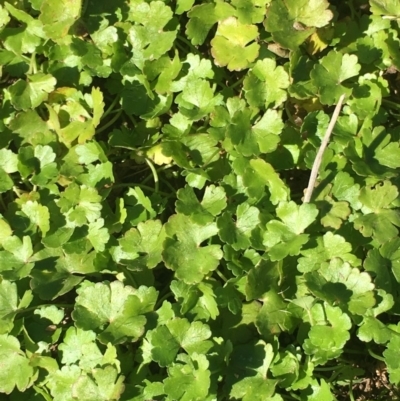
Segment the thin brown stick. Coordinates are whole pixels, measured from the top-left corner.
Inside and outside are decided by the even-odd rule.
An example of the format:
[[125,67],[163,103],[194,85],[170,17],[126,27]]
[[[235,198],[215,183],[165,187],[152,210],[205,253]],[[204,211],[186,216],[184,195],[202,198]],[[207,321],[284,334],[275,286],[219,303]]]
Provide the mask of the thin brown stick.
[[324,153],[327,146],[334,127],[336,123],[338,117],[345,97],[345,95],[341,95],[338,102],[336,106],[330,122],[320,147],[316,156],[314,162],[311,172],[309,181],[308,186],[306,190],[304,198],[303,203],[309,203],[314,189],[319,169],[322,159]]

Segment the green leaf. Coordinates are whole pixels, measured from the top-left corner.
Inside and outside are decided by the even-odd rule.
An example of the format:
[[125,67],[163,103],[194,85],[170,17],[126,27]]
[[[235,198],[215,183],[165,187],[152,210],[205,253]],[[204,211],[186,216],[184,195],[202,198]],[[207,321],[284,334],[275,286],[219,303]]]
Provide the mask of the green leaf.
[[226,206],[226,195],[224,189],[221,187],[216,187],[212,185],[206,187],[205,190],[204,197],[201,203],[198,200],[192,188],[188,186],[178,191],[177,194],[178,201],[176,203],[176,211],[191,217],[191,220],[199,224],[205,224],[213,221],[215,216],[221,213],[221,212]]
[[202,79],[192,80],[187,83],[181,94],[177,96],[176,101],[182,114],[192,120],[197,121],[212,111],[218,105],[222,104],[222,97],[219,93],[214,97],[215,87],[211,87],[207,81]]
[[311,310],[311,328],[308,334],[308,338],[304,342],[303,346],[306,354],[313,355],[313,359],[316,363],[321,364],[325,363],[329,360],[338,357],[343,351],[344,346],[350,337],[349,330],[351,327],[351,319],[337,307],[333,307],[326,304],[315,304]]
[[282,332],[289,332],[294,326],[294,320],[290,313],[287,309],[288,307],[287,303],[283,300],[282,296],[274,290],[270,290],[262,297],[263,305],[259,312],[256,322],[256,325],[261,334],[267,338],[271,338],[276,335],[278,335]]
[[49,305],[51,306],[45,306],[38,309],[33,312],[43,318],[47,319],[52,322],[52,323],[57,325],[60,324],[64,317],[64,311],[60,309],[53,305]]
[[180,15],[185,12],[189,11],[192,7],[195,1],[193,0],[178,0],[177,2],[177,6],[175,10],[175,13],[179,15]]
[[271,397],[274,395],[276,381],[271,379],[266,379],[263,377],[246,377],[233,385],[230,396],[236,399],[240,399],[244,401],[249,401],[253,400],[258,401],[268,400],[279,401],[284,401],[280,396]]
[[272,1],[270,0],[233,0],[232,3],[237,10],[237,15],[240,22],[244,24],[260,23],[264,20],[265,16],[265,9],[266,5]]
[[92,223],[99,219],[102,207],[100,203],[101,198],[96,189],[85,185],[78,186],[77,184],[70,184],[61,195],[58,204],[62,213],[65,214],[67,219],[70,223],[79,227],[88,222]]
[[0,166],[0,193],[3,193],[8,191],[13,188],[14,184],[13,180],[10,177]]
[[388,329],[388,327],[376,318],[371,316],[364,316],[363,321],[358,330],[357,336],[364,342],[369,342],[373,341],[378,344],[384,344],[388,342],[391,338],[393,333]]
[[383,183],[380,183],[374,186],[370,186],[364,187],[360,190],[359,198],[363,205],[372,211],[377,212],[382,209],[389,208],[391,204],[398,196],[398,192],[397,188],[388,181],[384,181]]
[[81,284],[77,291],[78,295],[72,316],[78,327],[87,330],[96,330],[100,331],[99,339],[104,343],[110,342],[116,344],[124,341],[128,338],[132,341],[137,341],[143,334],[146,321],[145,313],[151,310],[154,305],[157,296],[154,288],[141,287],[136,290],[117,281],[110,283],[100,283],[94,284],[86,281]]
[[398,197],[398,192],[397,188],[387,181],[375,186],[370,186],[362,188],[359,195],[359,199],[364,206],[363,210],[366,214],[359,217],[354,220],[354,227],[361,232],[364,237],[373,237],[377,239],[379,243],[383,243],[395,237],[399,233],[396,227],[400,227],[400,213],[396,210],[391,210],[391,205]]
[[3,246],[4,250],[0,252],[0,271],[3,277],[13,281],[28,276],[34,265],[32,258],[33,254],[32,241],[29,236],[25,236],[21,239],[16,236],[10,236],[3,241]]
[[0,218],[0,245],[2,245],[3,241],[10,237],[12,234],[12,230],[10,226],[7,221],[2,218]]
[[50,228],[50,216],[48,208],[46,206],[40,205],[37,201],[31,202],[33,201],[28,201],[22,205],[21,209],[34,225],[38,226],[41,231],[43,236],[47,236],[46,235]]
[[287,350],[279,354],[274,361],[274,363],[271,367],[271,371],[274,377],[278,378],[280,387],[284,388],[296,382],[299,376],[300,366],[299,362],[295,354]]
[[151,94],[141,82],[133,81],[134,82],[125,84],[121,94],[122,109],[129,115],[140,116],[145,119],[152,119],[167,112],[171,106],[172,98],[169,96],[155,95],[151,92]]
[[70,366],[65,366],[51,375],[47,384],[46,384],[55,400],[65,401],[70,400],[78,397],[80,400],[87,401],[97,400],[101,401],[116,400],[120,398],[124,390],[123,380],[124,376],[118,376],[117,369],[109,365],[103,369],[98,368],[93,370],[92,374],[83,372],[79,367],[75,365]]
[[115,364],[117,369],[119,369],[119,363],[117,360],[116,349],[112,345],[108,344],[107,349],[104,356],[95,342],[96,335],[93,331],[87,330],[82,330],[71,326],[67,331],[63,341],[58,347],[62,354],[62,364],[69,365],[76,364],[83,370],[89,372],[93,369],[109,364]]
[[186,33],[193,45],[199,45],[203,44],[209,31],[216,22],[224,20],[231,16],[235,15],[235,9],[228,3],[220,1],[213,3],[206,3],[194,6],[188,13],[189,21],[186,27]]
[[[171,83],[171,91],[176,92],[182,91],[191,81],[196,81],[199,79],[212,79],[214,76],[214,72],[212,69],[212,64],[210,60],[198,57],[200,56],[189,53],[186,58],[184,62],[184,67],[187,67],[187,73],[179,79]],[[209,6],[212,4],[208,3],[197,7],[204,7]]]
[[99,124],[104,111],[103,94],[99,88],[94,88],[93,86],[90,99],[90,105],[93,110],[93,118],[92,123],[94,127],[97,127]]
[[2,7],[0,9],[0,28],[2,28],[10,21],[10,17],[6,9]]
[[211,51],[216,64],[221,67],[226,66],[231,71],[239,71],[248,68],[250,64],[257,58],[260,46],[256,43],[252,43],[258,37],[258,29],[256,25],[248,25],[242,24],[234,17],[231,17],[219,22],[216,35],[211,42]]
[[370,4],[371,6],[371,12],[374,14],[393,17],[399,17],[400,13],[399,4],[397,0],[371,0]]
[[143,66],[145,60],[152,60],[160,58],[166,52],[171,49],[176,36],[176,31],[163,30],[173,16],[172,10],[163,1],[153,1],[150,3],[132,3],[130,9],[130,18],[137,23],[132,25],[129,30],[129,38],[134,50],[134,57],[132,60],[139,68]]
[[[161,254],[163,249],[163,243],[165,239],[165,230],[160,221],[147,220],[138,224],[137,229],[133,228],[126,232],[123,238],[119,239],[120,247],[114,255],[114,257],[118,263],[123,263],[128,262],[129,266],[136,267],[142,267],[154,268],[161,262],[162,258]],[[133,260],[133,263],[129,262],[127,261]]]
[[311,389],[312,393],[305,398],[308,401],[334,401],[336,397],[332,394],[330,385],[323,379],[320,379],[320,383],[318,383],[318,380],[313,380],[311,385]]
[[347,263],[343,263],[342,259],[333,259],[329,264],[324,262],[318,270],[305,275],[307,285],[311,292],[318,297],[332,304],[337,304],[341,305],[347,303],[347,308],[352,314],[356,314],[362,316],[369,312],[375,306],[376,302],[375,295],[373,291],[375,287],[372,283],[370,275],[365,272],[360,272],[358,268],[353,268]]
[[389,167],[395,169],[400,167],[400,146],[398,142],[391,142],[383,148],[378,148],[375,154],[375,159],[377,159],[381,165]]
[[18,308],[18,297],[17,288],[16,284],[5,280],[0,283],[0,316],[2,323],[0,330],[1,334],[9,333],[13,327],[13,323],[14,317]]
[[352,99],[349,99],[349,104],[352,109],[360,119],[365,119],[373,116],[377,114],[380,108],[382,100],[383,90],[385,87],[385,81],[372,74],[367,74],[359,77],[359,85],[354,88],[352,95]]
[[82,6],[82,0],[62,0],[54,3],[52,0],[43,0],[41,7],[41,13],[38,19],[44,24],[44,30],[50,39],[56,40],[60,39],[66,35],[71,27],[76,21],[79,18]]
[[2,368],[0,371],[0,392],[7,394],[9,394],[13,391],[15,387],[22,392],[24,391],[33,384],[35,371],[30,364],[28,359],[22,351],[18,339],[13,336],[4,334],[0,334],[0,361]]
[[273,152],[277,148],[278,144],[281,140],[280,135],[284,126],[282,120],[278,114],[275,110],[268,109],[262,117],[252,128],[254,134],[258,143],[259,149],[261,153],[268,153]]
[[14,107],[18,110],[25,110],[38,107],[43,102],[47,100],[49,93],[53,91],[56,84],[56,79],[49,74],[37,73],[37,74],[28,76],[27,81],[19,80],[10,86],[9,90],[11,95],[11,101]]
[[282,220],[291,231],[296,234],[301,234],[315,219],[318,214],[318,210],[316,209],[315,205],[309,204],[303,204],[298,206],[292,201],[287,203],[286,202],[282,202],[278,205],[277,212],[278,217]]
[[18,171],[18,159],[17,155],[10,150],[8,149],[2,148],[4,149],[0,149],[0,167],[8,174]]
[[375,277],[374,281],[377,286],[389,293],[395,293],[397,285],[400,281],[400,239],[397,237],[387,242],[378,249],[371,249],[368,253],[364,263],[365,269],[373,274]]
[[347,219],[351,212],[351,210],[347,202],[335,202],[329,201],[324,205],[329,205],[329,210],[326,209],[326,207],[323,208],[322,213],[324,216],[321,220],[321,224],[325,227],[331,227],[335,229],[339,229],[343,223]]
[[316,63],[310,75],[314,84],[318,89],[321,103],[331,105],[337,103],[342,93],[348,97],[351,93],[351,90],[340,84],[343,82],[353,77],[358,75],[361,67],[356,55],[342,54],[335,51],[330,51],[325,57],[321,58],[319,64]]
[[[43,271],[38,269],[32,271],[32,278],[31,282],[32,290],[43,300],[51,300],[67,293],[73,289],[83,280],[84,276],[77,276],[72,274],[74,269],[71,268],[72,272],[68,271],[63,264],[61,259],[60,266],[56,266],[56,268],[49,268]],[[82,263],[86,265],[87,260],[83,259]],[[87,271],[87,265],[84,269],[76,269],[81,270]]]
[[206,399],[209,392],[210,383],[210,378],[209,363],[206,357],[195,353],[190,358],[185,355],[181,355],[180,359],[182,362],[176,364],[168,369],[169,376],[164,381],[164,391],[170,398],[179,400],[180,401],[190,401],[196,399]]
[[236,112],[231,121],[227,129],[227,135],[238,152],[245,156],[258,155],[259,153],[259,147],[257,143],[257,139],[252,130],[250,121],[251,117],[251,110],[240,110]]
[[248,73],[244,81],[243,86],[245,91],[245,95],[247,100],[251,106],[268,109],[271,106],[278,106],[284,102],[287,97],[286,90],[289,86],[289,76],[282,66],[277,66],[275,61],[269,58],[262,60],[258,60],[254,66]]
[[271,202],[275,205],[282,201],[286,201],[288,196],[288,189],[270,164],[261,159],[254,159],[250,161],[250,166],[245,172],[243,179],[243,182],[250,196],[258,197],[261,198],[264,194],[264,189],[266,185],[269,189]]
[[318,214],[318,211],[314,205],[309,204],[305,204],[298,206],[293,202],[281,202],[277,209],[277,215],[284,222],[282,223],[276,220],[269,221],[266,226],[267,228],[263,235],[263,245],[269,248],[267,252],[270,259],[274,261],[281,260],[288,255],[298,255],[302,246],[308,241],[308,235],[302,234],[307,227],[313,222]]
[[209,327],[198,321],[191,323],[185,319],[176,318],[167,322],[165,326],[161,326],[149,333],[150,342],[152,346],[151,353],[152,359],[162,366],[167,366],[172,365],[180,348],[183,348],[189,355],[205,353],[212,347],[212,343],[208,339],[212,336]]
[[37,113],[36,111],[32,110],[27,111],[18,113],[14,119],[10,123],[10,128],[22,139],[22,143],[29,143],[34,145],[38,144],[42,145],[45,143],[51,142],[53,139],[53,135],[51,134],[47,125]]
[[328,232],[322,237],[317,237],[317,247],[304,250],[300,253],[304,256],[299,259],[297,268],[301,272],[308,272],[319,269],[322,262],[328,261],[337,258],[347,261],[351,264],[356,265],[359,261],[351,252],[352,248],[350,243],[346,242],[342,236]]
[[126,207],[127,215],[126,221],[130,223],[133,226],[137,225],[139,222],[156,217],[156,213],[153,208],[152,203],[149,197],[144,194],[143,190],[139,187],[130,188],[125,196],[125,203]]
[[249,248],[251,236],[252,232],[260,222],[259,217],[259,211],[256,207],[250,206],[247,204],[242,204],[237,207],[236,216],[234,219],[230,213],[226,212],[217,220],[217,225],[219,229],[219,235],[222,240],[232,246],[236,250]]
[[354,180],[347,172],[340,171],[335,177],[332,190],[333,195],[340,201],[346,201],[356,210],[360,209],[362,205],[359,199],[360,186],[354,182]]
[[393,335],[390,341],[387,345],[387,349],[383,353],[389,374],[390,382],[396,385],[400,384],[400,366],[399,353],[400,339],[398,335]]
[[310,1],[302,0],[298,1],[292,0],[285,2],[290,14],[296,21],[301,23],[307,26],[314,26],[319,28],[325,26],[333,17],[332,11],[328,10],[329,4],[326,0],[318,0]]
[[167,267],[176,272],[176,277],[188,284],[192,284],[200,282],[208,273],[216,269],[222,256],[222,252],[219,245],[212,245],[200,246],[204,241],[217,234],[218,230],[215,223],[210,223],[201,226],[192,222],[189,218],[181,214],[178,214],[171,217],[166,225],[166,232],[168,237],[164,243],[163,259]]
[[99,218],[97,221],[89,223],[87,238],[93,246],[93,247],[97,252],[101,252],[105,250],[105,246],[109,240],[110,236],[108,229],[104,227],[104,219]]
[[[267,17],[264,22],[265,28],[268,32],[271,32],[274,40],[279,43],[282,47],[290,49],[294,51],[316,30],[312,27],[307,28],[302,21],[298,20],[297,15],[301,18],[303,13],[304,21],[314,23],[313,19],[318,23],[326,24],[332,17],[329,11],[325,10],[327,7],[327,2],[324,0],[310,2],[303,0],[299,2],[292,0],[288,1],[280,0],[271,1],[267,11]],[[310,8],[317,6],[321,7],[321,4],[324,12],[320,15],[321,19],[316,18],[315,14],[309,19]],[[282,21],[288,21],[284,25]]]
[[207,321],[211,318],[211,319],[215,320],[219,314],[219,310],[217,302],[217,296],[216,291],[220,290],[220,287],[215,288],[215,283],[202,282],[196,285],[189,285],[181,281],[174,280],[171,284],[171,288],[176,300],[180,303],[181,307],[180,309],[182,314],[190,313],[192,315],[196,316],[196,319],[203,319]]

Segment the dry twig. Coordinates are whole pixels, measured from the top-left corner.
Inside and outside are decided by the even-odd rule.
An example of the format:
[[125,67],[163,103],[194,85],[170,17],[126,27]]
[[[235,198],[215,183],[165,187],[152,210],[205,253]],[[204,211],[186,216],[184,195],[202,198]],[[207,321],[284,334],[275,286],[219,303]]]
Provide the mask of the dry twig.
[[329,142],[330,137],[340,112],[345,96],[346,95],[341,95],[338,102],[336,106],[330,122],[324,137],[313,164],[307,189],[306,190],[304,198],[303,203],[309,203],[314,189],[319,169],[322,159],[325,150]]

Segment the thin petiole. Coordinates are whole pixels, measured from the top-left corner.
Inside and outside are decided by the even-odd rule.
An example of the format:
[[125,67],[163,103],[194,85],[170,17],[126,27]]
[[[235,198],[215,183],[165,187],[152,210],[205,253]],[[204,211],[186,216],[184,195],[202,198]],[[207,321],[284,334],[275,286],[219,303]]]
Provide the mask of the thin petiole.
[[104,113],[101,118],[101,120],[102,120],[110,114],[110,113],[114,108],[118,102],[120,98],[119,96],[116,96],[113,101],[108,108]]
[[147,163],[151,170],[153,175],[154,180],[155,192],[158,193],[159,189],[159,183],[158,174],[153,164],[150,160],[151,159],[145,158],[146,163]]
[[104,125],[97,130],[96,131],[95,135],[99,134],[114,124],[118,119],[121,115],[123,111],[121,108],[116,115]]

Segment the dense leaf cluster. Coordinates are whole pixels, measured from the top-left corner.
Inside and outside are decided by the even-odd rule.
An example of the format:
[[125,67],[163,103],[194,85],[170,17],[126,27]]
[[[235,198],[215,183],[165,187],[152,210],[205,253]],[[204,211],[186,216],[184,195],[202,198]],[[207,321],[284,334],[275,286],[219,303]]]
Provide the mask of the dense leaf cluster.
[[[381,364],[389,379],[381,395],[394,398],[393,388],[400,384],[400,264],[400,124],[399,82],[400,60],[400,2],[396,0],[199,0],[11,0],[0,3],[0,320],[0,400],[71,401],[149,400],[184,401],[242,400],[247,401],[330,401],[353,392],[353,386]],[[335,103],[345,93],[345,104],[324,157],[311,203],[302,204],[303,191]]]

